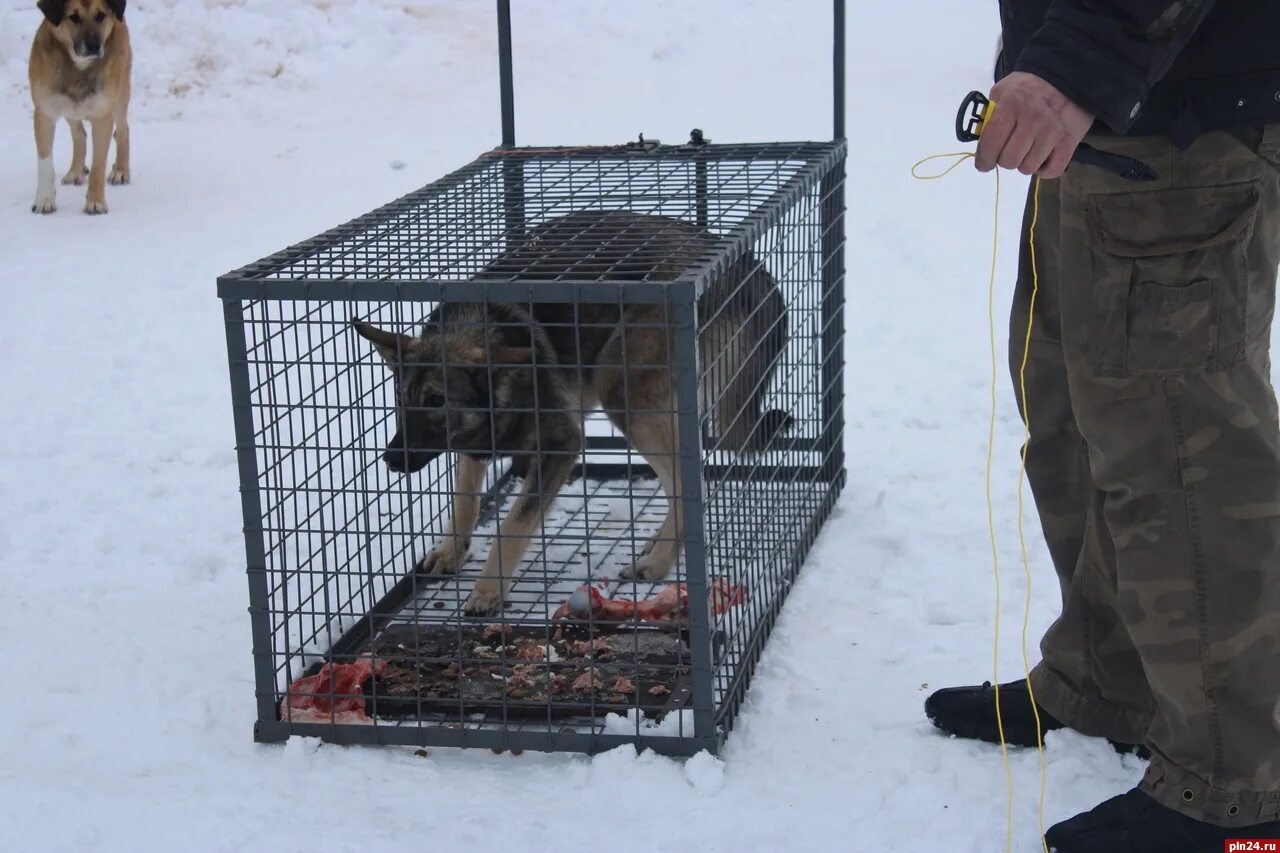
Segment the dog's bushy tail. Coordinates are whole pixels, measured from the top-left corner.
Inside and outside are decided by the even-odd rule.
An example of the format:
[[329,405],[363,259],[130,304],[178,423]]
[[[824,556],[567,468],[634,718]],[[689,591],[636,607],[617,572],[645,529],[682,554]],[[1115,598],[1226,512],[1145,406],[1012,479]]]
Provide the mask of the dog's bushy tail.
[[794,419],[787,411],[763,409],[769,386],[788,341],[785,301],[774,279],[749,254],[731,268],[705,292],[699,311],[706,319],[700,332],[700,355],[705,372],[702,381],[704,410],[712,415],[715,448],[735,452],[761,451],[793,425]]

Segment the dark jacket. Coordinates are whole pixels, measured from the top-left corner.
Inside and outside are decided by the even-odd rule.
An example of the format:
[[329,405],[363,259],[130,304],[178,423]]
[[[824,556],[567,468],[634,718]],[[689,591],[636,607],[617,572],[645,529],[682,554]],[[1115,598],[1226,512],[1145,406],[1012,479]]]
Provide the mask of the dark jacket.
[[1037,74],[1099,118],[1099,130],[1132,135],[1171,135],[1178,144],[1188,144],[1202,131],[1251,124],[1280,122],[1280,0],[1000,0],[1004,48],[998,64],[997,78],[1015,70]]

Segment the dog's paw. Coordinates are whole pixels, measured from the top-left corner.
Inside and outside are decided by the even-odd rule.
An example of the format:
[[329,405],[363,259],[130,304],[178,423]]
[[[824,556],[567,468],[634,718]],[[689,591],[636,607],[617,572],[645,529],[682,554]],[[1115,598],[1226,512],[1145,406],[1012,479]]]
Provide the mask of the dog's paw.
[[74,185],[78,186],[86,183],[88,175],[88,170],[84,169],[78,171],[73,169],[66,174],[62,179],[61,183],[64,185]]
[[414,568],[415,574],[426,576],[442,576],[456,573],[457,569],[467,561],[469,554],[469,541],[457,542],[451,537],[435,546]]
[[109,174],[107,179],[109,184],[116,185],[128,185],[131,181],[130,171],[126,169],[123,170],[118,167],[114,167]]
[[619,577],[623,579],[630,579],[650,581],[659,581],[666,577],[674,565],[674,560],[663,555],[656,555],[651,551],[638,558],[636,562],[620,571]]
[[485,616],[494,615],[502,610],[504,597],[501,582],[493,580],[481,579],[476,584],[470,596],[464,606],[464,612],[471,616]]
[[84,210],[85,213],[91,215],[100,215],[108,213],[108,209],[104,200],[87,200]]
[[38,196],[32,206],[32,212],[38,214],[50,214],[56,212],[56,205],[54,196]]

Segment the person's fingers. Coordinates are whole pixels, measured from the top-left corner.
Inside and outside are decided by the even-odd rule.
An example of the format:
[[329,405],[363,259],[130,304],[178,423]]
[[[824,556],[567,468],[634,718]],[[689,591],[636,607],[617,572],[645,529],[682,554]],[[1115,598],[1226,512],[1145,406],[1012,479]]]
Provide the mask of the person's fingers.
[[1039,178],[1049,180],[1058,178],[1062,176],[1070,163],[1076,147],[1064,141],[1057,144],[1045,163],[1036,174]]
[[1028,176],[1037,174],[1046,164],[1055,149],[1055,141],[1050,137],[1043,137],[1036,140],[1028,152],[1023,158],[1017,168],[1020,173]]
[[1010,111],[1004,111],[997,107],[988,123],[983,128],[975,154],[975,165],[980,172],[988,172],[995,168],[999,156],[1014,129],[1014,117]]
[[998,165],[1006,169],[1017,169],[1037,141],[1037,137],[1031,128],[1023,124],[1015,125],[1014,131],[1009,137],[997,159]]

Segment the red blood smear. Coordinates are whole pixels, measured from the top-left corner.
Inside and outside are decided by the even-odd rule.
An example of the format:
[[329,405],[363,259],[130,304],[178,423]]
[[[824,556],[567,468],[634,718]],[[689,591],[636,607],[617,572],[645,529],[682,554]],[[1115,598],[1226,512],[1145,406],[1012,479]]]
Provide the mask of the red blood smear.
[[297,680],[290,687],[288,696],[281,702],[280,715],[283,721],[298,723],[368,724],[372,722],[365,709],[365,697],[362,686],[364,682],[385,670],[386,661],[361,658],[352,663],[325,664],[317,674]]
[[723,614],[731,608],[746,602],[747,594],[745,587],[731,585],[722,579],[715,579],[709,589],[710,605],[713,613],[717,615]]
[[[638,603],[628,599],[609,599],[593,586],[585,585],[573,594],[553,615],[554,619],[572,618],[582,620],[591,619],[599,621],[628,621],[634,619],[656,622],[672,622],[677,616],[687,614],[687,588],[685,584],[668,584],[655,597]],[[716,616],[746,601],[747,595],[745,588],[731,585],[722,579],[715,579],[709,587],[710,606]]]

